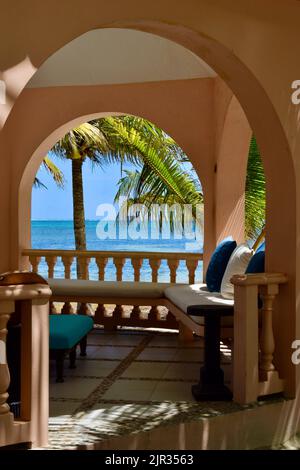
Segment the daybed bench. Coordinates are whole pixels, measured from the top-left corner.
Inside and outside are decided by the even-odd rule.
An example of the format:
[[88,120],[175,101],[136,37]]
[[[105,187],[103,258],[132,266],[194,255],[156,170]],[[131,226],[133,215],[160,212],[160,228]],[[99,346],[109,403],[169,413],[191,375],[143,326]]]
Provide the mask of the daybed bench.
[[[216,249],[211,259],[207,272],[207,284],[197,284],[187,285],[145,282],[115,282],[65,279],[49,279],[49,284],[52,291],[52,301],[87,303],[142,306],[165,306],[178,321],[181,336],[185,337],[187,332],[205,336],[205,363],[202,369],[200,382],[193,390],[194,398],[199,399],[204,399],[211,395],[210,390],[214,391],[218,388],[217,392],[213,394],[214,399],[231,397],[231,392],[224,386],[222,373],[219,362],[219,342],[221,337],[233,337],[233,287],[230,281],[233,274],[238,274],[256,272],[264,272],[264,255],[255,254],[245,245],[238,246],[232,239],[225,239]],[[122,321],[120,311],[117,321]],[[206,381],[209,388],[202,388]]]
[[[182,337],[186,339],[188,331],[205,337],[205,346],[204,365],[200,370],[200,382],[191,389],[195,400],[224,400],[232,398],[232,393],[224,384],[224,375],[220,365],[220,357],[219,344],[222,330],[222,337],[232,336],[233,328],[233,300],[223,299],[219,293],[210,293],[205,284],[185,285],[176,285],[153,283],[116,282],[77,280],[70,280],[48,279],[52,292],[52,301],[62,301],[92,303],[108,303],[127,305],[150,305],[165,306],[177,319]],[[50,349],[51,347],[51,319],[59,331],[57,340],[58,348],[55,352],[55,356],[57,363],[57,381],[62,381],[63,359],[67,350],[70,351],[70,367],[74,366],[76,346],[72,349],[72,344],[77,344],[80,338],[75,336],[70,344],[68,338],[74,329],[79,332],[75,320],[91,319],[84,315],[50,315]],[[65,324],[59,324],[60,317],[64,317]],[[58,340],[64,339],[61,345]]]
[[[165,306],[174,316],[179,323],[179,327],[182,329],[186,328],[200,336],[204,336],[204,316],[188,315],[187,310],[189,306],[198,305],[233,305],[233,301],[224,299],[221,297],[220,293],[212,293],[208,291],[205,284],[183,285],[178,284],[143,282],[127,282],[119,281],[113,282],[101,281],[66,279],[48,279],[49,285],[52,291],[51,302],[71,302],[86,303],[151,306]],[[228,318],[224,318],[221,323],[222,329],[222,337],[229,337],[232,335],[233,323],[232,319]]]

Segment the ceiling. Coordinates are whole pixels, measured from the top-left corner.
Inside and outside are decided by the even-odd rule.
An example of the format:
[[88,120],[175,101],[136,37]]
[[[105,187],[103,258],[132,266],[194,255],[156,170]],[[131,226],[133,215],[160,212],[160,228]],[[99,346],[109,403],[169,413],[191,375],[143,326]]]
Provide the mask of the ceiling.
[[51,56],[39,69],[27,85],[30,88],[57,86],[88,85],[111,84],[138,83],[153,81],[157,81],[213,77],[217,74],[203,61],[189,50],[173,42],[155,35],[143,32],[126,29],[107,28],[91,31],[75,39]]

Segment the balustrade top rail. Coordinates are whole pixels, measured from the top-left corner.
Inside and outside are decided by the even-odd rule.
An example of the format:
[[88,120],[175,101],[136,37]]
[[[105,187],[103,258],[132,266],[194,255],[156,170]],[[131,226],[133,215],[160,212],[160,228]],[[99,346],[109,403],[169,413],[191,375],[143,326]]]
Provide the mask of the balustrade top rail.
[[203,254],[201,253],[161,252],[117,251],[107,251],[85,250],[80,251],[76,250],[32,249],[25,249],[21,252],[23,256],[31,256],[31,255],[43,257],[50,256],[55,256],[59,257],[66,256],[94,258],[100,257],[103,258],[124,258],[158,259],[195,260],[199,261],[203,260]]
[[127,259],[131,260],[133,272],[134,281],[141,281],[141,271],[143,260],[149,260],[149,264],[151,269],[151,278],[152,282],[158,282],[158,272],[162,260],[166,260],[170,271],[170,282],[176,282],[177,269],[179,265],[180,261],[185,261],[188,274],[188,283],[195,283],[195,272],[198,266],[199,262],[203,260],[203,253],[197,253],[148,252],[116,251],[102,251],[86,250],[82,251],[72,250],[34,249],[23,249],[22,255],[29,258],[33,271],[38,272],[39,265],[42,258],[44,258],[48,266],[48,277],[53,278],[55,274],[55,266],[59,257],[64,265],[64,277],[69,280],[71,276],[71,266],[76,259],[80,269],[80,279],[89,279],[89,267],[91,259],[95,259],[98,270],[98,280],[105,280],[105,269],[109,259],[112,259],[116,269],[116,277],[118,281],[123,281],[123,267]]

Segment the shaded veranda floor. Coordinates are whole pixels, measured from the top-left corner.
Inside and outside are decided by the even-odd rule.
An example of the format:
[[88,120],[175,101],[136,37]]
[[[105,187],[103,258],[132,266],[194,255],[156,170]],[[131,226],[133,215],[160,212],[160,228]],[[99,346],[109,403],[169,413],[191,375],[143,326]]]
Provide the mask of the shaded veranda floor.
[[[191,393],[191,386],[198,381],[200,367],[203,362],[203,339],[195,337],[192,343],[183,344],[178,341],[178,333],[157,331],[120,329],[112,333],[96,328],[88,336],[87,358],[78,357],[76,369],[69,369],[67,359],[65,366],[65,383],[55,384],[55,363],[50,363],[50,398],[49,449],[80,449],[101,448],[109,440],[152,430],[158,427],[207,418],[213,418],[223,414],[241,410],[245,408],[231,402],[195,402]],[[221,344],[222,365],[226,383],[230,386],[231,374],[231,351],[228,346]],[[162,432],[162,446],[172,449],[172,443],[168,443],[168,435]]]
[[[55,384],[55,364],[51,360],[50,369],[50,396],[49,447],[58,449],[89,445],[105,439],[130,433],[148,430],[163,424],[189,419],[193,416],[208,416],[222,413],[236,405],[225,403],[214,406],[203,403],[201,405],[195,402],[191,393],[191,385],[198,382],[200,367],[203,361],[203,339],[195,338],[193,342],[184,345],[178,341],[178,334],[173,332],[143,331],[120,329],[112,333],[99,329],[95,329],[88,336],[87,358],[78,357],[76,369],[69,369],[67,359],[65,366],[65,383]],[[227,383],[231,375],[231,350],[222,344],[222,363]]]

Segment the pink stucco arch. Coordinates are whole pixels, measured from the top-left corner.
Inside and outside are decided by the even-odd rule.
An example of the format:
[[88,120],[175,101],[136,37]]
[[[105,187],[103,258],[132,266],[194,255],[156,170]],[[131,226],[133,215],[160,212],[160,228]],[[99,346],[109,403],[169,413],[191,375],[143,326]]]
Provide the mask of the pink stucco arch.
[[[138,15],[134,21],[124,21],[124,12],[120,12],[120,19],[111,23],[108,19],[105,27],[125,27],[153,33],[177,42],[195,53],[208,63],[219,75],[231,89],[242,106],[260,147],[264,163],[267,185],[267,270],[275,272],[282,271],[287,273],[290,280],[281,297],[282,309],[285,313],[285,328],[281,330],[280,340],[277,344],[277,359],[280,367],[288,381],[288,389],[293,395],[295,386],[295,369],[287,356],[286,352],[295,336],[296,312],[295,283],[296,265],[296,194],[294,165],[288,141],[279,117],[272,103],[259,78],[224,43],[213,32],[213,28],[206,25],[202,31],[175,24],[165,22],[145,21]],[[7,141],[4,150],[9,149],[12,156],[12,175],[17,177],[12,183],[12,195],[17,194],[22,176],[17,170],[18,164],[14,159],[18,152],[14,153],[14,143],[9,144],[10,132],[14,132],[13,110],[6,124],[6,133]],[[56,42],[51,52],[95,26],[92,19],[81,31],[66,32],[64,36]],[[31,150],[25,156],[29,161],[33,153],[42,140],[29,143]],[[16,247],[15,243],[10,243],[11,261]],[[47,56],[39,55],[39,64],[46,60]],[[14,107],[18,107],[18,101],[23,98],[21,94]],[[280,329],[280,324],[276,323],[275,328]],[[114,17],[119,14],[114,9]],[[284,246],[284,256],[281,255]]]

